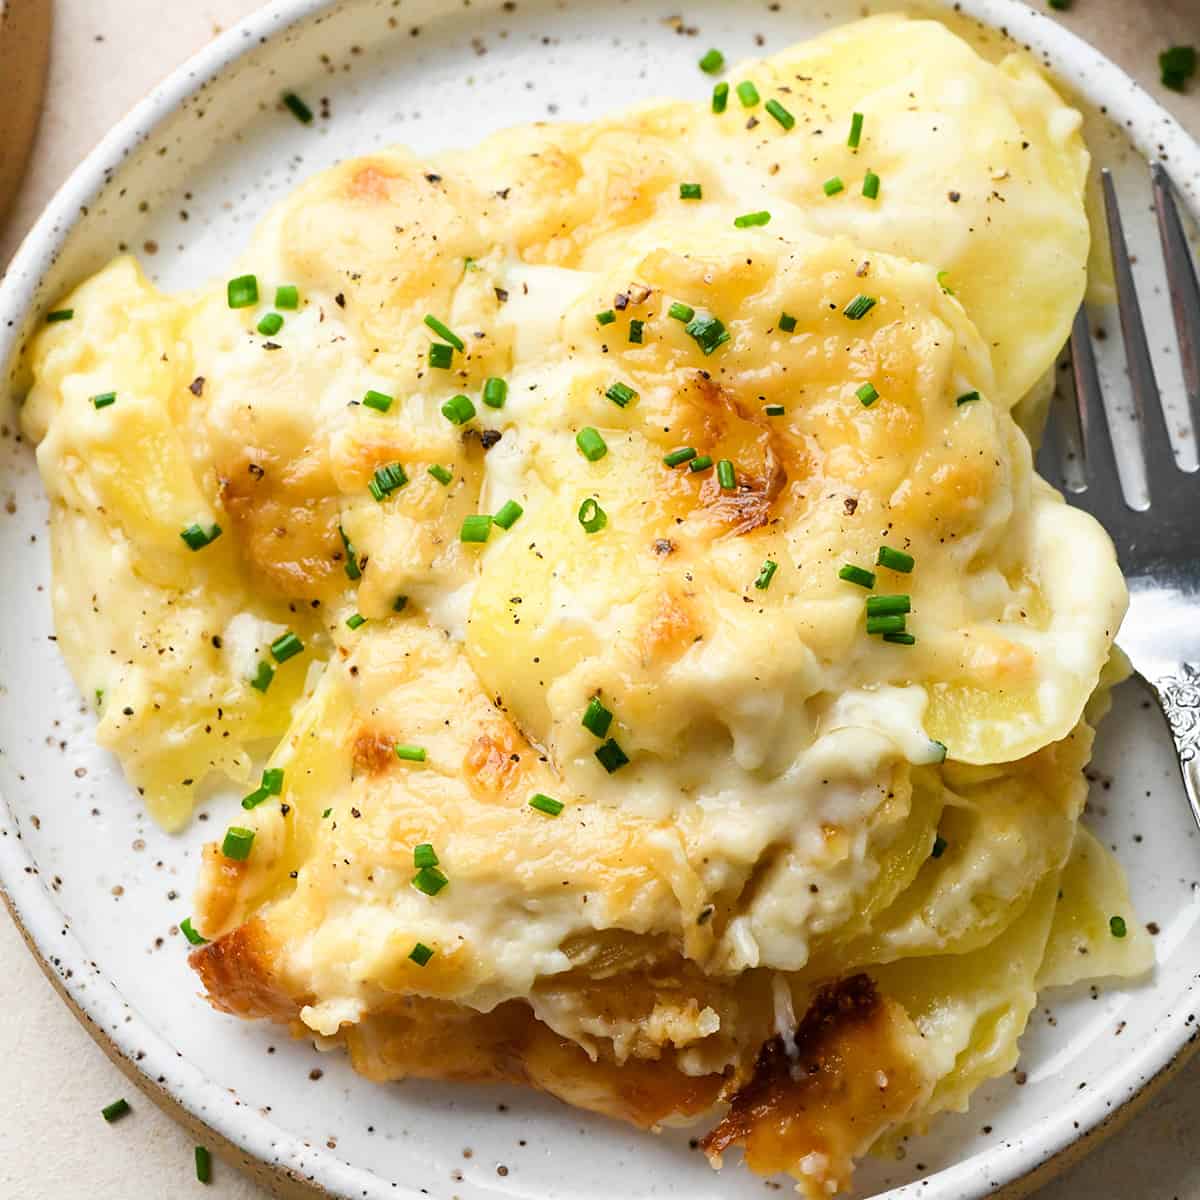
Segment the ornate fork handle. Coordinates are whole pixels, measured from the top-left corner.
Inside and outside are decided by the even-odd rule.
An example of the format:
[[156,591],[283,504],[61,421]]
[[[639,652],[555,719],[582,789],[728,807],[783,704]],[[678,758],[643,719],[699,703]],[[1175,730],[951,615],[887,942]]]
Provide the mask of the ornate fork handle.
[[1178,669],[1177,673],[1161,677],[1151,683],[1169,727],[1176,746],[1184,785],[1194,817],[1200,826],[1200,666],[1184,662]]

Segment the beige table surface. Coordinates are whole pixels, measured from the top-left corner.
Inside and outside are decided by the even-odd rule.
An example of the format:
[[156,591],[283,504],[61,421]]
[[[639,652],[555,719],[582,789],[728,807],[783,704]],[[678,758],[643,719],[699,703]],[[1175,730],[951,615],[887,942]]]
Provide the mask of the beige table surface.
[[[160,1200],[201,1192],[192,1168],[193,1139],[133,1090],[79,1026],[45,980],[6,915],[0,914],[0,1107],[0,1199],[13,1200]],[[0,264],[7,263],[19,240],[61,181],[96,140],[159,78],[221,29],[254,10],[259,0],[57,0],[49,92],[32,163],[7,225],[0,229]],[[1133,1122],[1071,1172],[1039,1193],[1039,1200],[1200,1200],[1200,1138],[1193,1118],[1200,1113],[1200,1062],[1198,1058]],[[1156,52],[1172,42],[1200,43],[1200,0],[1078,0],[1062,19],[1133,73],[1200,137],[1200,81],[1186,97],[1166,92],[1157,84]],[[262,1200],[266,1193],[218,1162],[207,1195],[214,1200]],[[97,1115],[101,1106],[122,1095],[128,1096],[135,1114],[111,1129]]]

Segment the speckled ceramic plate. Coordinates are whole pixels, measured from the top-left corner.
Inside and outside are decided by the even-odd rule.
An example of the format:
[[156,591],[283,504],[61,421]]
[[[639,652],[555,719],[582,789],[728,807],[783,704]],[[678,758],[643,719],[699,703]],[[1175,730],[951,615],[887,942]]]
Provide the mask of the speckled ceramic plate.
[[[463,0],[462,6],[431,0],[276,0],[181,68],[112,132],[59,193],[0,283],[0,362],[9,361],[0,452],[0,559],[5,566],[0,625],[0,876],[14,913],[63,992],[108,1047],[247,1160],[345,1197],[529,1197],[583,1200],[619,1195],[696,1200],[760,1196],[765,1183],[733,1165],[718,1177],[692,1149],[687,1130],[650,1137],[524,1091],[417,1083],[380,1088],[354,1076],[340,1055],[321,1055],[277,1030],[218,1016],[198,998],[177,924],[186,914],[200,846],[223,821],[230,798],[212,797],[186,834],[171,838],[153,827],[113,761],[93,745],[92,721],[55,650],[49,608],[45,508],[29,448],[15,435],[16,363],[31,321],[56,297],[119,250],[133,249],[167,287],[198,283],[235,252],[260,214],[304,177],[337,159],[400,140],[421,151],[470,142],[498,127],[537,119],[590,116],[657,93],[701,97],[709,87],[694,61],[709,43],[736,57],[783,45],[880,6],[870,0],[786,0],[748,4],[692,0],[682,21],[672,0]],[[1119,853],[1130,871],[1139,912],[1158,929],[1156,978],[1132,990],[1049,994],[1024,1038],[1021,1071],[982,1089],[968,1116],[948,1118],[894,1159],[868,1163],[860,1173],[860,1195],[967,1200],[1007,1186],[1020,1191],[1049,1163],[1061,1162],[1182,1056],[1192,1034],[1195,974],[1200,962],[1200,899],[1194,891],[1200,852],[1158,717],[1128,684],[1100,740],[1090,823]],[[1089,140],[1098,159],[1117,169],[1127,213],[1145,213],[1149,195],[1139,158],[1154,153],[1166,159],[1194,215],[1200,186],[1200,149],[1121,72],[1051,21],[1013,0],[963,0],[954,6],[1035,50],[1089,109]],[[1152,328],[1169,329],[1149,216],[1132,230]],[[319,117],[307,128],[277,103],[285,86],[309,97]],[[1162,377],[1176,405],[1183,395],[1177,362],[1164,361]]]

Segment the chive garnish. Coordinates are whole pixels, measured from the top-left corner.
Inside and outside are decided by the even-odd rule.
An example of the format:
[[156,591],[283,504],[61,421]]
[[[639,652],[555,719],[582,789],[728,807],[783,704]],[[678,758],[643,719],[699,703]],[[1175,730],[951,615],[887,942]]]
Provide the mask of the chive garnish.
[[561,814],[565,806],[562,802],[541,793],[536,793],[527,801],[530,807],[548,816],[555,817]]
[[673,319],[681,322],[685,324],[694,318],[695,309],[681,302],[673,302],[668,309],[668,316]]
[[643,344],[644,338],[644,320],[634,318],[630,320],[628,331],[628,341],[633,344]]
[[470,398],[463,394],[459,394],[446,401],[441,407],[441,414],[455,425],[462,425],[476,416],[476,409]]
[[956,295],[955,291],[949,286],[947,282],[950,273],[946,270],[939,270],[936,275],[936,279],[939,286],[944,293],[952,296]]
[[452,479],[452,474],[450,470],[439,464],[435,464],[427,467],[427,473],[444,486],[448,486]]
[[765,560],[755,581],[754,585],[756,589],[765,591],[769,586],[778,568],[778,563],[772,560]]
[[931,857],[938,859],[943,855],[948,845],[947,841],[939,834],[937,834],[931,852]]
[[780,125],[785,130],[791,130],[795,124],[795,117],[777,100],[773,98],[766,101],[765,109]]
[[973,390],[958,396],[955,404],[959,406],[976,401],[980,399],[980,394],[977,390]]
[[1109,925],[1110,931],[1113,937],[1119,939],[1125,938],[1127,934],[1127,926],[1125,920],[1120,915],[1115,915],[1110,918]]
[[576,434],[576,446],[589,462],[596,462],[605,456],[607,452],[607,446],[604,440],[597,430],[592,427],[585,427]]
[[611,384],[605,393],[606,397],[615,403],[619,407],[624,408],[639,396],[638,392],[623,382],[618,381]]
[[864,121],[864,115],[860,112],[853,112],[847,144],[850,148],[857,149],[860,144]]
[[199,1182],[207,1184],[211,1181],[211,1155],[206,1147],[198,1145],[194,1147],[194,1158],[196,1177]]
[[606,737],[614,715],[600,700],[598,696],[593,696],[589,702],[581,721],[582,726],[599,738]]
[[277,662],[281,664],[291,658],[301,653],[304,648],[302,641],[294,632],[289,631],[270,644],[270,652]]
[[409,959],[421,967],[425,967],[434,955],[434,951],[429,947],[423,943],[417,942],[408,955]]
[[246,810],[252,810],[271,797],[269,791],[264,787],[260,786],[242,799],[241,806]]
[[263,771],[261,779],[261,786],[271,795],[281,795],[285,775],[284,768],[270,768]]
[[256,690],[265,693],[273,680],[275,672],[274,668],[264,660],[259,660],[255,676],[250,681],[250,686]]
[[313,113],[306,103],[294,92],[283,93],[282,101],[292,114],[303,124],[310,124],[313,120]]
[[127,1102],[123,1097],[106,1106],[101,1111],[101,1115],[106,1122],[111,1123],[128,1114],[132,1110]]
[[412,886],[423,893],[431,897],[436,895],[450,882],[438,867],[427,867],[419,870],[412,880]]
[[410,744],[398,744],[393,748],[397,758],[402,761],[413,762],[425,762],[428,757],[425,748]]
[[453,346],[440,342],[432,342],[429,348],[428,361],[431,368],[442,369],[450,369],[453,359]]
[[730,339],[730,335],[721,321],[717,317],[696,315],[686,326],[685,332],[696,341],[706,356],[710,355],[718,348]]
[[736,485],[736,477],[734,465],[731,460],[723,459],[717,462],[717,477],[720,488],[727,490],[733,489]]
[[864,177],[862,188],[862,195],[870,199],[876,199],[879,193],[880,177],[872,171],[868,170]]
[[255,837],[255,832],[243,827],[232,826],[227,829],[222,843],[221,852],[227,858],[234,861],[245,861],[249,856]]
[[917,640],[914,635],[903,630],[902,632],[886,633],[882,635],[882,640],[887,643],[913,646]]
[[910,573],[913,569],[916,560],[907,553],[884,545],[879,547],[876,559],[876,564],[901,573]]
[[434,848],[431,843],[422,843],[415,846],[413,852],[414,868],[419,869],[439,865],[439,859]]
[[867,589],[872,589],[875,585],[876,578],[874,573],[855,565],[846,563],[839,569],[838,576],[841,580],[852,583]]
[[249,274],[229,280],[227,287],[227,295],[228,307],[232,309],[238,309],[252,306],[258,303],[259,295],[257,279],[255,275]]
[[503,529],[508,530],[520,517],[524,511],[521,505],[515,501],[510,499],[496,512],[492,518],[493,523]]
[[361,569],[357,560],[357,554],[355,548],[340,524],[338,530],[343,543],[346,560],[344,565],[345,573],[352,582],[361,578]]
[[362,401],[362,405],[385,414],[390,408],[393,402],[393,397],[375,390],[367,390]]
[[769,211],[762,210],[741,215],[735,218],[733,223],[736,228],[744,228],[768,225],[771,218]]
[[681,183],[679,186],[679,196],[681,200],[698,200],[702,199],[702,185],[699,183]]
[[879,616],[868,616],[866,620],[866,630],[869,635],[905,632],[906,618],[904,614],[888,614]]
[[728,104],[729,86],[728,82],[722,82],[715,85],[712,97],[711,106],[713,114],[720,114],[725,112]]
[[599,325],[603,326],[611,324],[616,321],[616,313],[611,309],[596,313],[596,320]]
[[765,416],[781,416],[785,414],[785,406],[778,404],[769,404],[764,407]]
[[877,303],[877,299],[860,293],[853,300],[848,303],[842,313],[850,320],[859,320],[866,316]]
[[501,378],[492,377],[485,380],[482,396],[483,404],[498,410],[504,406],[507,394],[507,381]]
[[283,327],[284,319],[279,313],[271,312],[264,315],[258,323],[256,328],[260,334],[270,337],[278,333]]
[[115,403],[117,396],[115,392],[109,392],[92,396],[90,400],[96,410],[102,409]]
[[757,105],[760,101],[760,96],[754,83],[750,81],[743,81],[737,85],[736,90],[740,101],[743,106],[748,108]]
[[797,324],[797,318],[783,311],[778,319],[777,323],[780,330],[787,333],[795,332]]
[[399,595],[394,602],[392,608],[393,611],[399,613],[404,611],[408,602],[408,597],[405,595]]
[[857,397],[864,407],[870,407],[879,397],[879,393],[871,382],[866,382],[855,391]]
[[180,536],[192,551],[199,551],[213,542],[221,535],[222,531],[220,525],[213,523],[206,532],[199,524],[194,524],[181,531]]
[[844,191],[844,182],[840,177],[834,176],[824,182],[823,187],[824,195],[831,196]]
[[426,314],[423,319],[424,324],[455,349],[461,352],[465,349],[465,345],[461,338],[439,319],[431,314]]
[[698,64],[701,70],[710,74],[716,74],[724,67],[725,59],[722,52],[714,48],[708,50],[700,59]]
[[876,616],[907,613],[911,611],[911,597],[907,594],[891,594],[889,595],[874,595],[867,598],[866,603],[866,611],[868,616]]
[[669,453],[663,457],[663,461],[666,466],[673,468],[688,462],[696,457],[698,452],[692,447],[682,447]]
[[608,773],[612,774],[630,761],[616,741],[610,738],[600,747],[595,752],[595,756]]
[[275,308],[289,311],[299,309],[299,295],[298,288],[293,285],[282,285],[276,288],[275,299]]
[[487,542],[491,532],[492,516],[484,514],[473,514],[465,517],[460,530],[460,541],[466,543],[483,543]]
[[409,482],[408,477],[401,463],[396,462],[377,468],[367,486],[370,494],[376,501],[381,503],[394,492],[404,487]]
[[607,525],[607,515],[594,498],[587,498],[582,503],[577,514],[580,524],[588,534],[593,534],[602,530]]
[[179,927],[188,942],[192,945],[196,946],[207,944],[207,940],[195,930],[191,917],[190,916],[182,920]]
[[702,455],[694,458],[688,463],[689,471],[694,472],[700,472],[711,468],[713,464],[713,459],[707,455]]
[[356,630],[366,623],[367,619],[357,612],[348,617],[345,623],[348,628],[352,631]]
[[72,320],[74,316],[74,308],[55,310],[48,313],[45,319],[47,323],[58,323]]

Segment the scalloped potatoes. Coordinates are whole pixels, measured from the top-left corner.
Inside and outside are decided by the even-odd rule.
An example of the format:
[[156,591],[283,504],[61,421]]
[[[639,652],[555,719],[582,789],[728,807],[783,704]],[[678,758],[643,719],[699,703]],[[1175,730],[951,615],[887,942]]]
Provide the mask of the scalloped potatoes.
[[[855,1157],[966,1101],[975,1085],[1009,1068],[1039,985],[1146,970],[1152,955],[1134,920],[1118,939],[1105,923],[1130,908],[1120,867],[1078,826],[1093,731],[1087,719],[1125,606],[1124,586],[1104,532],[1041,483],[1010,411],[1051,364],[1082,294],[1088,241],[1079,119],[1022,59],[990,66],[938,24],[880,16],[743,69],[762,95],[749,107],[659,103],[593,123],[513,130],[427,164],[394,150],[324,172],[268,218],[226,284],[167,298],[121,259],[74,293],[75,321],[40,334],[25,417],[52,501],[56,617],[65,655],[102,714],[98,733],[168,828],[185,821],[196,786],[215,773],[252,788],[201,872],[193,962],[216,1006],[341,1042],[370,1078],[514,1079],[645,1127],[727,1106],[703,1144],[715,1162],[737,1145],[755,1170],[788,1170],[810,1197],[847,1186]],[[275,746],[257,788],[253,756],[267,739]]]

